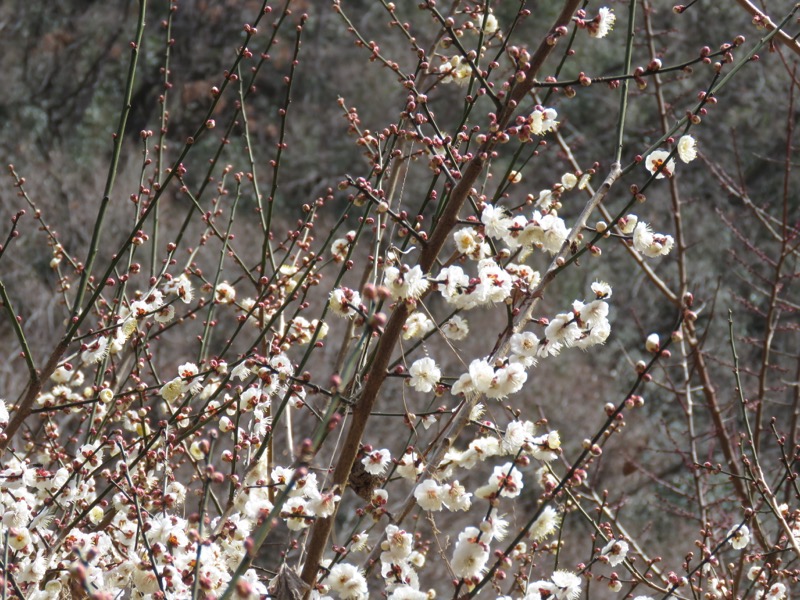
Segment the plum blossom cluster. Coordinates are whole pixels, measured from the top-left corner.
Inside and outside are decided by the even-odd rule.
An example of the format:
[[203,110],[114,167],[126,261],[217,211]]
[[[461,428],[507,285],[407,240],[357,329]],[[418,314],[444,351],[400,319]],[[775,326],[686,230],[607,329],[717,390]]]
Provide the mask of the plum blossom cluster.
[[[105,460],[101,445],[84,446],[79,454],[85,458],[54,472],[20,461],[7,461],[0,475],[4,484],[0,487],[4,524],[7,528],[9,548],[15,564],[13,576],[17,585],[30,590],[26,597],[41,600],[67,594],[74,585],[115,595],[134,589],[134,597],[146,598],[162,592],[174,597],[191,597],[194,577],[202,578],[207,590],[221,590],[230,579],[231,573],[246,551],[245,540],[257,518],[257,511],[249,520],[244,514],[236,518],[236,526],[224,528],[219,520],[210,524],[221,531],[214,541],[199,543],[197,523],[188,521],[182,514],[187,489],[174,479],[165,485],[140,465],[127,464],[125,453],[118,450],[109,457],[118,464],[115,470],[122,485],[128,477],[149,492],[151,500],[140,496],[138,509],[148,511],[147,546],[138,542],[142,535],[130,496],[121,491],[101,504],[97,482],[89,473]],[[72,510],[74,515],[83,515],[86,525],[53,530],[55,513],[46,500],[57,493],[60,506]],[[244,576],[243,585],[255,598],[267,593],[267,587],[251,569]]]
[[[479,34],[484,38],[484,43],[489,42],[494,39],[502,37],[497,17],[490,11],[486,13],[477,10],[472,12],[465,12],[460,15],[460,23],[453,29],[457,36],[463,38],[465,34],[471,36],[477,44]],[[455,83],[459,85],[466,85],[473,76],[473,69],[468,59],[460,54],[455,54],[448,57],[444,55],[437,56],[438,63],[431,65],[430,72],[437,75],[442,83]],[[446,51],[451,48],[452,40],[446,39],[441,44],[442,50]],[[485,45],[480,48],[480,57],[484,57],[487,46]]]
[[[209,441],[178,433],[199,421],[213,425],[231,440],[238,452],[252,452],[270,429],[272,400],[276,397],[289,398],[291,406],[302,406],[306,388],[293,383],[294,365],[276,345],[271,356],[242,358],[229,369],[227,361],[214,359],[203,371],[194,361],[178,365],[176,376],[153,388],[162,401],[155,414],[174,423],[175,428],[154,432],[149,409],[117,411],[132,401],[124,392],[114,392],[110,381],[98,386],[87,385],[83,370],[104,359],[113,363],[135,347],[152,324],[164,325],[174,317],[173,301],[192,303],[195,293],[187,275],[166,279],[162,288],[134,294],[138,299],[120,307],[109,328],[81,348],[78,365],[66,361],[50,375],[51,386],[37,397],[37,404],[44,409],[67,406],[67,413],[81,413],[88,402],[92,406],[91,427],[113,423],[119,433],[107,441],[95,439],[76,448],[74,461],[64,461],[56,445],[42,447],[27,460],[7,459],[0,475],[0,503],[15,564],[14,583],[30,591],[29,598],[56,598],[74,585],[118,595],[134,588],[134,598],[149,598],[162,593],[170,597],[190,597],[197,580],[208,593],[221,593],[245,556],[248,536],[272,508],[276,493],[289,490],[279,515],[290,531],[304,530],[315,518],[331,515],[340,496],[318,488],[315,472],[300,474],[265,459],[252,462],[232,500],[231,512],[205,525],[214,534],[212,543],[200,536],[202,525],[183,516],[187,490],[167,464],[204,464],[209,456]],[[292,346],[308,343],[312,334],[324,335],[318,323],[295,317],[276,331],[275,340],[289,340]],[[259,598],[267,594],[267,583],[251,569],[239,581],[246,598]],[[238,312],[235,288],[226,282],[210,290],[214,302]],[[56,420],[45,425],[45,437],[55,442],[64,433]],[[102,478],[115,482],[116,494],[103,491],[95,477],[102,471]],[[209,481],[223,481],[222,475],[210,466],[206,468]],[[221,452],[222,463],[238,460],[230,448]],[[41,467],[58,457],[63,466],[54,471]],[[144,461],[133,458],[149,448],[154,460]],[[0,425],[8,423],[8,412],[2,403]],[[141,532],[143,514],[147,514],[147,534]],[[51,498],[58,497],[58,510],[51,506]],[[54,519],[63,519],[61,527],[54,527]]]

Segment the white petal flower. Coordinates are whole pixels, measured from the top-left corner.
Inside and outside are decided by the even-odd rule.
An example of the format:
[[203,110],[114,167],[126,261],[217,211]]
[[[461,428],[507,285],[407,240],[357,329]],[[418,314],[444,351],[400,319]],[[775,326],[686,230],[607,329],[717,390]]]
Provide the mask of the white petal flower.
[[568,571],[559,570],[554,572],[551,577],[551,580],[556,587],[554,594],[557,600],[576,600],[580,594],[582,581],[580,576]]
[[398,563],[406,559],[411,553],[413,549],[413,535],[401,529],[394,525],[388,525],[386,529],[386,540],[380,545],[384,552],[381,556],[381,562],[387,562]]
[[601,556],[605,557],[608,561],[608,564],[613,567],[622,563],[625,559],[629,550],[629,544],[624,540],[611,539],[605,547],[601,551]]
[[451,340],[456,341],[466,338],[469,333],[469,325],[467,320],[458,315],[454,315],[445,323],[441,327],[442,331],[447,338]]
[[455,548],[451,566],[455,576],[461,578],[471,578],[480,575],[484,570],[489,557],[489,551],[488,546],[479,542],[481,534],[480,530],[474,527],[467,527],[459,536]]
[[687,134],[681,137],[678,141],[677,148],[679,157],[684,163],[688,163],[694,160],[697,156],[696,141],[692,136]]
[[590,22],[587,23],[587,29],[591,37],[598,38],[603,38],[612,30],[615,23],[616,17],[612,10],[606,7],[599,8],[598,16]]
[[750,543],[750,533],[749,529],[746,525],[742,525],[733,528],[728,534],[731,536],[729,541],[732,547],[737,550],[745,548]]
[[578,183],[578,178],[572,173],[565,173],[561,178],[561,185],[567,190],[572,190]]
[[391,458],[390,453],[388,449],[380,449],[370,453],[361,460],[367,472],[373,475],[381,475],[386,469]]
[[417,477],[422,471],[424,467],[417,453],[412,450],[407,450],[399,460],[396,469],[397,474],[406,479],[411,481],[415,481]]
[[433,330],[435,326],[433,322],[424,313],[416,311],[409,316],[404,325],[403,340],[410,340],[417,339],[423,337]]
[[633,233],[638,223],[638,216],[634,214],[630,214],[625,217],[621,218],[618,223],[621,232],[626,235],[629,235]]
[[530,529],[528,534],[533,541],[541,541],[554,534],[560,525],[561,518],[557,510],[551,506],[546,506],[541,513]]
[[656,150],[647,156],[645,163],[647,170],[652,174],[659,172],[655,179],[663,179],[665,176],[670,177],[674,173],[675,165],[674,159],[667,160],[671,152],[660,150]]
[[611,286],[607,283],[603,281],[596,281],[591,284],[591,289],[595,294],[596,298],[601,299],[605,299],[610,298],[612,294],[612,290]]
[[410,269],[405,266],[401,268],[393,267],[387,267],[384,272],[385,276],[385,284],[389,289],[393,298],[398,300],[413,299],[417,299],[427,290],[429,283],[423,274],[420,266],[417,265]]
[[410,379],[410,385],[416,390],[425,393],[431,392],[438,383],[441,376],[441,372],[433,359],[426,357],[414,362],[409,369]]
[[499,495],[504,497],[513,498],[518,496],[523,488],[522,473],[509,462],[501,466],[495,467],[493,473],[489,479],[489,485],[493,487],[495,491],[499,491]]
[[332,567],[326,581],[332,590],[337,593],[343,599],[360,599],[368,597],[368,588],[366,578],[358,567],[345,563],[339,563]]
[[558,123],[555,119],[557,118],[557,113],[555,109],[550,108],[542,109],[537,107],[529,116],[527,120],[529,124],[531,133],[538,135],[542,135],[557,127]]
[[338,316],[347,317],[354,317],[357,313],[355,309],[361,304],[360,293],[345,287],[335,289],[331,292],[329,304],[332,312]]
[[418,485],[414,492],[417,502],[422,509],[428,511],[440,511],[443,506],[445,488],[432,479],[428,479]]
[[508,235],[511,221],[503,208],[493,206],[489,204],[486,204],[481,214],[481,221],[484,226],[486,235],[495,239],[502,239]]
[[482,242],[480,235],[472,227],[468,227],[456,231],[453,235],[458,251],[463,254],[470,255],[479,247]]
[[569,346],[579,339],[581,334],[580,329],[573,314],[569,313],[562,313],[553,318],[545,329],[545,335],[550,341]]
[[466,488],[460,484],[457,479],[450,484],[446,484],[443,501],[444,505],[451,511],[467,511],[470,507],[472,494],[466,492]]
[[236,297],[236,290],[227,282],[223,282],[218,284],[214,292],[215,302],[222,304],[230,304],[234,302]]

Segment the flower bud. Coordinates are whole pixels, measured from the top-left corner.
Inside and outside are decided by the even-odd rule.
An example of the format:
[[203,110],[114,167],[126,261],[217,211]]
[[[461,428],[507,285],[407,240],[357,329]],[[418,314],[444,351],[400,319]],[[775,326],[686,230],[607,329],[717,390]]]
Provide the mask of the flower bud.
[[658,334],[652,333],[647,337],[646,341],[645,346],[648,352],[655,353],[659,352],[660,346],[660,340]]

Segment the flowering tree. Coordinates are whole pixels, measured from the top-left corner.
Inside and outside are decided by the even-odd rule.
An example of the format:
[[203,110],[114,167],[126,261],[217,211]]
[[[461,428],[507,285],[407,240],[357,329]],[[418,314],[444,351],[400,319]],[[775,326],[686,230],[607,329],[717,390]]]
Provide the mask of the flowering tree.
[[[27,300],[10,266],[0,277],[8,363],[28,371],[5,378],[0,418],[4,598],[433,598],[785,598],[797,580],[800,534],[796,464],[800,402],[795,326],[784,317],[798,308],[789,286],[797,276],[797,208],[791,197],[797,5],[771,17],[744,0],[711,30],[698,29],[704,6],[656,7],[648,0],[604,7],[568,0],[556,9],[511,2],[332,3],[325,17],[315,4],[291,0],[254,5],[230,59],[204,91],[203,114],[184,137],[176,124],[188,98],[174,93],[173,54],[180,49],[184,5],[141,1],[126,26],[131,37],[123,94],[101,197],[80,207],[94,218],[85,248],[64,243],[24,164],[8,166],[16,195],[0,257],[13,265],[15,245],[32,238],[57,278],[50,292],[63,322],[57,339],[37,336]],[[735,110],[726,88],[767,68],[787,84],[782,204],[754,197],[736,169],[705,153]],[[296,106],[322,82],[305,79],[304,55],[325,37],[314,21],[336,25],[336,44],[356,47],[358,69],[371,74],[366,98],[345,78],[335,82],[342,122],[328,144],[357,150],[320,194],[283,193],[304,174],[293,167],[307,122]],[[732,267],[751,287],[705,285],[706,256],[692,250],[703,233],[689,221],[712,218],[737,242]],[[129,131],[139,83],[148,63],[159,65],[157,112],[140,132]],[[636,492],[621,491],[630,475],[667,523],[658,533],[623,507]],[[700,208],[683,196],[701,183],[726,191],[736,210]],[[718,316],[721,301],[743,309],[741,317]],[[663,40],[663,28],[687,42],[677,49]],[[624,314],[636,314],[641,326],[632,332]],[[318,138],[304,153],[326,152]],[[656,454],[679,461],[671,471]]]

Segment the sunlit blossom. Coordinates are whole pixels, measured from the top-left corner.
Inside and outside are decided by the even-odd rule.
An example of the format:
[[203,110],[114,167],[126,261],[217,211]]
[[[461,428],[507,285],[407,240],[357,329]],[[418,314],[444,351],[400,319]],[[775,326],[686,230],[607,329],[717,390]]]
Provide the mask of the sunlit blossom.
[[662,179],[673,175],[675,167],[675,162],[673,158],[667,158],[670,156],[670,152],[661,150],[657,150],[649,154],[645,160],[645,165],[648,171],[652,174],[658,173],[655,179]]

